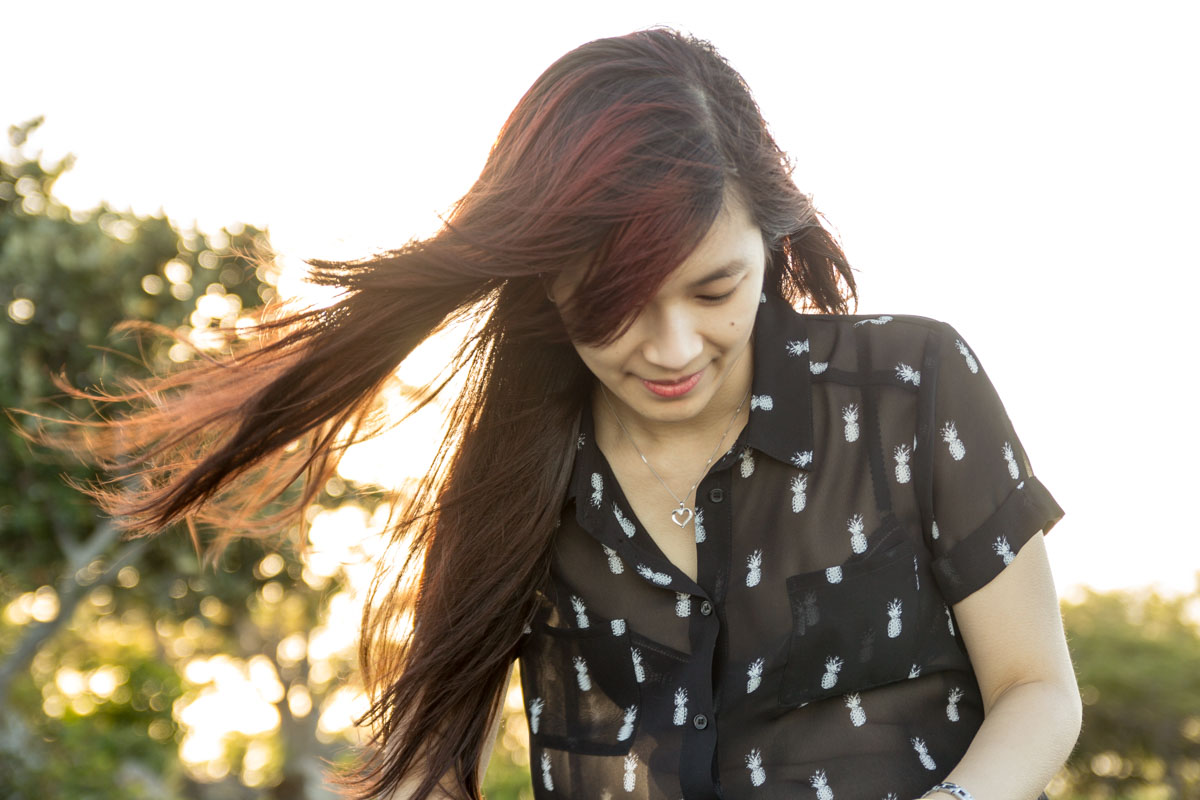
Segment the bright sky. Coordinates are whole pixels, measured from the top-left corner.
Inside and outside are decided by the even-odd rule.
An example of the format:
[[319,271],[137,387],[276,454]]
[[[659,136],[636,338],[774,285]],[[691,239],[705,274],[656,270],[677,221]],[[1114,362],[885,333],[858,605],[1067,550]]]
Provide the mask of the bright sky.
[[114,2],[29,2],[0,9],[8,76],[0,93],[0,122],[8,126],[43,113],[48,119],[31,144],[52,159],[74,151],[78,165],[59,184],[60,197],[77,209],[107,202],[145,214],[163,208],[177,221],[210,230],[239,221],[270,227],[273,243],[288,256],[351,256],[398,245],[433,228],[436,216],[470,187],[503,120],[533,79],[559,55],[584,41],[658,23],[671,24],[712,40],[751,85],[780,143],[796,159],[796,179],[833,225],[858,273],[862,313],[911,313],[947,320],[963,334],[997,387],[1038,475],[1068,513],[1046,540],[1061,592],[1083,583],[1101,588],[1146,585],[1189,591],[1200,568],[1200,525],[1178,509],[1192,490],[1200,436],[1182,374],[1191,356],[1200,259],[1194,238],[1200,207],[1197,6],[1189,2],[833,3],[432,3]]

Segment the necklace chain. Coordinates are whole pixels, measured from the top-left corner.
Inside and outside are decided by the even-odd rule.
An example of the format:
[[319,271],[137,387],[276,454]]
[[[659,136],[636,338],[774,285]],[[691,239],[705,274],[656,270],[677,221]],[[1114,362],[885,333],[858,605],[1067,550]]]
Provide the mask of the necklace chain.
[[632,436],[620,418],[608,397],[602,383],[601,391],[607,405],[633,447],[644,463],[664,487],[678,503],[678,507],[671,511],[671,521],[683,529],[693,518],[695,514],[694,508],[687,506],[686,499],[690,497],[704,476],[733,425],[751,392],[749,388],[736,409],[720,439],[705,464],[700,476],[687,492],[683,500],[679,498],[653,467],[637,445]]

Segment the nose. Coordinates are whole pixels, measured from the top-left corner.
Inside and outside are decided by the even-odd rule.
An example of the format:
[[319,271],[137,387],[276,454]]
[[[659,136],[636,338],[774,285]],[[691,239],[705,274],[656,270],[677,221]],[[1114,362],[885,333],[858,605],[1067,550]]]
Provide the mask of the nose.
[[647,362],[670,374],[677,376],[686,369],[695,365],[703,350],[703,340],[695,321],[686,311],[679,309],[666,309],[649,314],[648,329],[643,346],[643,355]]

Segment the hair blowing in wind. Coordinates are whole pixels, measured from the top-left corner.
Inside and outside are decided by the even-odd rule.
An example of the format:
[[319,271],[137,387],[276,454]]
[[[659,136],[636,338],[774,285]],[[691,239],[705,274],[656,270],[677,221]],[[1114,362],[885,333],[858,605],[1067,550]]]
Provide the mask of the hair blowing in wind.
[[[736,191],[763,232],[770,253],[765,287],[813,310],[844,314],[855,289],[849,264],[806,196],[792,182],[790,161],[777,147],[744,81],[709,44],[664,28],[586,43],[558,59],[526,92],[502,128],[479,177],[432,237],[351,262],[309,261],[312,282],[342,290],[330,306],[276,314],[260,309],[250,338],[160,376],[131,383],[118,393],[62,389],[97,403],[132,403],[135,411],[113,419],[72,420],[63,435],[36,434],[39,442],[75,453],[121,478],[82,487],[130,535],[157,535],[174,522],[185,522],[200,549],[199,525],[212,532],[204,556],[213,562],[236,536],[268,536],[302,517],[347,446],[384,430],[382,391],[414,347],[453,321],[475,321],[450,367],[450,377],[463,373],[464,388],[451,404],[446,438],[412,497],[394,498],[389,532],[404,561],[399,572],[379,565],[365,606],[358,657],[371,708],[361,720],[373,734],[359,761],[335,776],[346,798],[384,796],[414,775],[425,776],[412,798],[426,798],[446,774],[455,796],[481,797],[477,767],[492,716],[501,708],[508,670],[550,564],[551,545],[573,462],[577,429],[593,378],[570,344],[613,341],[710,229],[727,191]],[[543,284],[569,265],[586,265],[585,276],[561,310],[547,300]],[[265,507],[298,482],[303,489],[279,512],[266,516]],[[421,391],[418,409],[444,390],[449,377]],[[410,613],[415,626],[398,642],[395,633]]]

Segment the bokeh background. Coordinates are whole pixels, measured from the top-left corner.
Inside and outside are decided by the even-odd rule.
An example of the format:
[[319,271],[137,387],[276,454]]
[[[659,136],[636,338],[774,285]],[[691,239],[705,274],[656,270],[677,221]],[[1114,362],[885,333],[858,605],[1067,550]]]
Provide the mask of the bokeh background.
[[[1085,704],[1084,732],[1070,762],[1051,786],[1052,797],[1200,798],[1200,527],[1187,509],[1200,442],[1191,384],[1200,265],[1195,239],[1200,211],[1200,116],[1196,102],[1200,8],[1191,2],[837,3],[357,3],[22,3],[0,4],[0,123],[10,130],[0,176],[0,406],[44,409],[52,370],[85,387],[135,373],[141,355],[163,368],[216,345],[215,328],[236,326],[245,310],[277,297],[321,298],[302,282],[304,257],[357,257],[429,233],[477,175],[498,129],[529,83],[559,55],[590,39],[666,23],[712,40],[753,88],[774,133],[857,269],[861,313],[915,313],[952,322],[986,366],[1039,476],[1068,513],[1047,538]],[[380,491],[405,491],[439,439],[436,404],[381,439],[351,451],[310,512],[310,555],[243,542],[215,569],[201,570],[185,533],[128,543],[61,481],[90,473],[29,449],[5,423],[0,450],[0,798],[328,798],[320,759],[340,760],[363,739],[352,720],[364,709],[354,650],[363,590],[383,545]],[[526,723],[516,675],[484,789],[491,798],[530,797]],[[142,352],[110,329],[127,318],[157,320],[194,344],[157,343]],[[404,380],[417,384],[443,361],[435,342],[404,365]],[[277,269],[251,269],[242,253],[265,245],[279,254]]]

